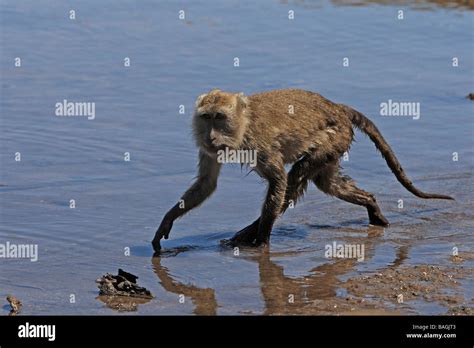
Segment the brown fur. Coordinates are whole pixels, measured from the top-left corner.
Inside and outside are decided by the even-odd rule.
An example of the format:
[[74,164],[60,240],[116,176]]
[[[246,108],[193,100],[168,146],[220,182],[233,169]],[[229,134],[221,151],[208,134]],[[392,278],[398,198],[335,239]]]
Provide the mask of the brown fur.
[[[268,181],[268,192],[259,218],[234,236],[231,240],[232,245],[245,244],[259,245],[268,243],[272,227],[277,217],[286,211],[290,202],[294,202],[303,195],[310,180],[324,192],[351,203],[367,207],[370,224],[386,226],[388,222],[381,212],[373,195],[358,188],[349,177],[341,175],[339,168],[339,159],[349,148],[354,136],[353,125],[367,134],[374,143],[399,181],[412,193],[423,198],[453,199],[444,195],[425,193],[415,188],[404,172],[394,154],[374,124],[362,114],[342,104],[336,104],[315,93],[296,89],[265,92],[246,97],[241,93],[235,94],[214,90],[197,98],[196,109],[193,119],[193,132],[199,151],[199,172],[197,180],[183,196],[184,208],[178,203],[165,215],[153,241],[154,250],[160,250],[160,239],[168,237],[174,220],[203,202],[215,190],[221,165],[217,160],[217,152],[226,148],[237,150],[256,150],[257,156],[256,172]],[[293,162],[291,170],[287,174],[284,165]]]

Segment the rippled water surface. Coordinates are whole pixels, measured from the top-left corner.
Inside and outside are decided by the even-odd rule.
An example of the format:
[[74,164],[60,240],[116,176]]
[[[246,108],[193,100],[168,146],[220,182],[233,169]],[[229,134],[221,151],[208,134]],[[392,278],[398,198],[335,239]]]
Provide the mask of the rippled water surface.
[[[473,249],[473,103],[464,97],[474,89],[473,24],[472,5],[456,6],[456,2],[420,2],[393,6],[382,1],[194,1],[190,2],[116,1],[1,1],[0,242],[39,244],[39,261],[0,259],[0,297],[12,292],[24,301],[24,314],[117,314],[97,298],[96,278],[120,267],[139,276],[139,282],[156,296],[152,301],[138,305],[138,314],[243,314],[320,313],[314,303],[345,296],[342,284],[346,278],[402,265],[449,265],[453,246],[464,252]],[[176,223],[161,258],[152,258],[151,239],[162,217],[195,177],[196,157],[190,130],[190,118],[196,96],[215,87],[250,94],[264,90],[294,87],[315,91],[334,101],[348,104],[369,116],[377,124],[415,184],[425,191],[453,194],[457,201],[425,201],[412,196],[398,183],[368,139],[359,134],[344,168],[365,189],[374,193],[391,224],[386,230],[369,227],[365,209],[328,197],[311,186],[304,200],[276,223],[269,255],[243,249],[238,256],[218,244],[256,218],[266,189],[260,178],[231,165],[223,169],[216,194],[206,203]],[[55,117],[55,104],[64,100],[96,102],[96,119]],[[334,242],[364,244],[364,262],[325,259],[325,246]],[[379,116],[380,104],[388,99],[421,103],[421,118]],[[424,301],[413,301],[400,307],[400,312],[426,314],[446,313],[446,306]],[[459,286],[468,306],[474,297],[474,281],[464,278]],[[178,10],[185,9],[186,20],[178,20]],[[14,68],[14,57],[21,57],[21,67]],[[68,19],[70,9],[76,10],[76,20]],[[130,57],[131,67],[124,68],[124,57]],[[290,305],[288,295],[293,293],[298,300]],[[295,11],[295,20],[288,20],[288,10]],[[397,19],[399,9],[404,10],[404,20]],[[349,57],[349,67],[343,67],[343,57]],[[76,296],[76,304],[69,303],[71,293]],[[185,114],[179,114],[179,105],[185,105]],[[234,67],[234,58],[239,57],[240,67]],[[453,67],[453,56],[458,58],[459,66]],[[180,294],[186,295],[184,304],[178,301]],[[130,153],[130,161],[124,161],[124,152]],[[69,207],[71,198],[76,201],[74,210]],[[15,153],[21,153],[21,161],[15,161]],[[381,312],[395,310],[388,305]],[[472,268],[472,260],[463,265]]]

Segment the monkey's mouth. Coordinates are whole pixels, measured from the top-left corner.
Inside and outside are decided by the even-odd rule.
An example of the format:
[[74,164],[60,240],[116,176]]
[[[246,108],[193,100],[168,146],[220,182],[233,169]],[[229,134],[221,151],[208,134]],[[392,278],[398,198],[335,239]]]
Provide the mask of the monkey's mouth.
[[208,144],[208,147],[210,151],[214,152],[218,153],[217,152],[221,150],[226,150],[224,149],[229,146],[224,145],[220,145]]

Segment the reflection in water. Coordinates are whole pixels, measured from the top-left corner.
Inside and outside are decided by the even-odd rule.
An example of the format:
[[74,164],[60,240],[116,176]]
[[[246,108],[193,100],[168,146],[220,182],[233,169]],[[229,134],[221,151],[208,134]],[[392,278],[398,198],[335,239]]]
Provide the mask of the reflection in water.
[[206,288],[201,288],[191,285],[186,285],[178,282],[169,274],[169,270],[165,267],[161,265],[161,257],[157,256],[152,258],[152,262],[153,270],[160,280],[161,284],[166,291],[179,295],[183,295],[188,298],[190,298],[195,307],[193,313],[199,315],[216,315],[218,305],[215,297],[215,293],[214,289]]
[[404,245],[399,247],[396,254],[396,258],[392,264],[393,265],[390,265],[386,268],[395,268],[393,269],[400,267],[408,257],[409,247],[408,245]]
[[269,253],[263,253],[258,258],[260,281],[263,296],[265,303],[265,310],[264,314],[297,314],[300,309],[311,306],[311,302],[317,299],[324,299],[334,297],[336,293],[338,282],[337,276],[350,270],[354,264],[354,260],[341,259],[337,260],[333,263],[329,263],[315,268],[310,271],[308,276],[300,277],[296,278],[285,276],[283,267],[271,261]]
[[114,310],[121,312],[126,312],[137,311],[139,304],[143,304],[148,303],[152,299],[145,298],[141,298],[122,296],[110,296],[100,295],[95,298],[104,303],[108,307]]
[[[308,275],[300,277],[291,277],[285,276],[283,267],[278,265],[271,260],[269,253],[262,253],[257,258],[259,269],[261,287],[266,307],[264,314],[316,314],[320,312],[320,308],[314,306],[314,300],[321,300],[334,299],[337,295],[337,290],[342,283],[339,277],[353,271],[358,261],[355,259],[336,259],[323,264],[310,270]],[[364,230],[355,230],[358,232],[365,232],[368,236],[353,238],[345,243],[364,245],[365,251],[365,262],[373,256],[374,251],[380,235],[383,229],[371,226]]]
[[[272,252],[251,251],[245,255],[240,254],[244,259],[258,264],[261,292],[263,296],[265,309],[263,313],[268,315],[289,314],[321,314],[321,309],[314,301],[329,301],[338,297],[338,291],[343,285],[341,277],[357,270],[356,267],[359,262],[354,258],[350,259],[331,259],[323,264],[313,268],[305,276],[293,277],[285,275],[284,268],[273,260],[283,257],[299,255],[301,252]],[[193,313],[203,315],[216,315],[218,306],[214,289],[197,287],[193,285],[183,284],[176,281],[167,268],[161,265],[161,257],[152,257],[153,269],[164,289],[178,295],[182,294],[190,298],[195,306]],[[373,257],[375,249],[383,240],[382,236],[384,232],[383,228],[370,226],[365,229],[344,229],[347,232],[364,234],[360,237],[345,237],[340,243],[365,245],[365,259],[361,262],[366,262]],[[396,253],[396,259],[392,262],[390,267],[399,267],[407,257],[408,251],[408,246],[399,246]]]

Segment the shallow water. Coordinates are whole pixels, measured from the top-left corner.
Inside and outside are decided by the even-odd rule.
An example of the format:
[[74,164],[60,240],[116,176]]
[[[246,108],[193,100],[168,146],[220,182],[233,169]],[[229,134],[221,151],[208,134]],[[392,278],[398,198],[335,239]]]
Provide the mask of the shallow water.
[[[23,314],[117,314],[97,298],[96,278],[120,267],[139,276],[139,282],[156,296],[152,301],[138,305],[138,314],[320,314],[317,302],[346,296],[342,282],[349,277],[401,265],[449,265],[453,246],[462,252],[473,250],[473,103],[464,97],[473,90],[473,12],[468,9],[438,6],[434,4],[393,6],[362,2],[364,6],[342,6],[348,2],[202,1],[157,4],[143,0],[140,5],[124,1],[19,1],[2,1],[1,61],[0,242],[38,244],[39,261],[0,259],[0,298],[11,292],[24,301]],[[216,87],[251,94],[263,90],[296,87],[315,91],[334,101],[351,105],[371,118],[386,137],[415,185],[426,191],[452,194],[456,202],[416,199],[401,187],[366,137],[359,134],[344,168],[365,189],[374,193],[391,224],[386,230],[369,227],[365,210],[323,195],[311,187],[305,199],[276,223],[269,254],[243,249],[238,256],[218,244],[256,218],[266,188],[260,179],[234,165],[224,168],[216,194],[206,203],[176,223],[161,258],[152,258],[151,239],[162,217],[195,177],[196,154],[190,134],[190,119],[195,96]],[[55,117],[55,104],[64,100],[96,102],[96,119]],[[334,242],[365,245],[365,259],[361,262],[325,258],[325,246]],[[390,100],[421,103],[421,118],[379,116],[380,103]],[[447,307],[436,302],[414,301],[397,306],[387,303],[380,311],[426,314],[445,314]],[[467,306],[473,306],[474,280],[463,279],[459,289]],[[186,10],[186,20],[178,20],[178,10]],[[68,19],[69,9],[76,9],[76,20]],[[21,57],[22,67],[14,68],[14,57]],[[131,57],[131,67],[123,67],[124,57]],[[397,10],[404,9],[404,20],[397,20]],[[288,10],[295,10],[295,20],[288,20]],[[452,57],[459,57],[459,67],[452,67]],[[342,67],[342,58],[349,57],[349,67]],[[240,67],[233,67],[234,57],[240,57]],[[185,115],[177,112],[180,104],[185,105]],[[129,151],[131,160],[124,162],[124,153]],[[295,303],[288,303],[289,294],[295,295]],[[404,200],[404,209],[398,208],[398,199]],[[21,153],[21,161],[14,161],[16,152]],[[74,209],[69,208],[71,198],[77,203]],[[459,161],[453,161],[453,152],[458,152]],[[472,260],[463,264],[472,269]],[[77,302],[70,303],[72,293]]]

